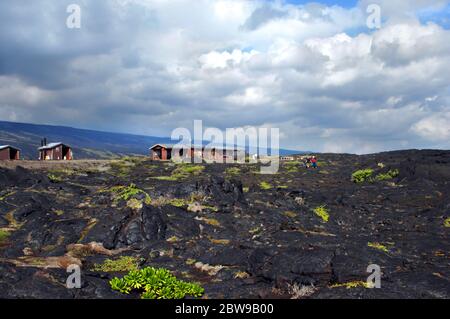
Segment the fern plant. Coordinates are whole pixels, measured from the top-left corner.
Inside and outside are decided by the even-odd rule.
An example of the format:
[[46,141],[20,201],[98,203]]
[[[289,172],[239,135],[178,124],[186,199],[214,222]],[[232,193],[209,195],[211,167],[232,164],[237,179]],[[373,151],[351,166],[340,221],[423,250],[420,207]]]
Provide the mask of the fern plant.
[[121,279],[116,277],[109,282],[112,289],[128,295],[133,290],[137,290],[142,291],[141,298],[144,299],[183,299],[185,296],[200,297],[204,294],[204,289],[199,285],[195,283],[190,283],[179,280],[166,269],[161,268],[157,269],[152,267],[148,267],[143,269],[131,271]]
[[359,170],[354,172],[352,175],[351,181],[357,183],[362,183],[368,180],[370,180],[373,174],[373,169],[362,169],[364,170]]

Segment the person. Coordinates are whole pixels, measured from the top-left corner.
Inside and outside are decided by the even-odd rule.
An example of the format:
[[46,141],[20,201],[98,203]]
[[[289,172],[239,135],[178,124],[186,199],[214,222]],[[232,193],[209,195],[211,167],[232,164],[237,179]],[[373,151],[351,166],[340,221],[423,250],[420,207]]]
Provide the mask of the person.
[[314,155],[311,160],[312,166],[313,168],[317,168],[317,159]]
[[311,161],[310,157],[306,157],[304,160],[304,162],[305,168],[309,168],[310,166]]

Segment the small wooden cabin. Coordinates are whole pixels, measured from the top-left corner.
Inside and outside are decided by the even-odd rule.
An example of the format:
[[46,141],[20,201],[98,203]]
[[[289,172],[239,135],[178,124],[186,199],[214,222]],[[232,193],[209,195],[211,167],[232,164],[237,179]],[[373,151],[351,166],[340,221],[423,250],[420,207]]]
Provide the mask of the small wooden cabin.
[[0,160],[19,160],[20,158],[20,150],[17,148],[13,147],[9,145],[2,145],[4,146],[0,146]]
[[71,147],[67,145],[60,142],[56,143],[52,143],[42,146],[38,148],[39,152],[39,160],[71,160],[73,159],[73,155]]
[[174,146],[174,144],[156,144],[150,148],[150,157],[152,160],[161,161],[166,161],[171,159],[172,150]]

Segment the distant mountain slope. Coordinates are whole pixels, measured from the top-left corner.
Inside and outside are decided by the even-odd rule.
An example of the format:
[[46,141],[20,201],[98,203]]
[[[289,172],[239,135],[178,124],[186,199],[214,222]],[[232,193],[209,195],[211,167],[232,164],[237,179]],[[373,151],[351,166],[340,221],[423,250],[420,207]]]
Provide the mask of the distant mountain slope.
[[38,157],[37,149],[40,145],[41,138],[46,137],[48,142],[62,142],[66,143],[74,148],[75,158],[109,158],[124,155],[141,155],[148,154],[148,148],[156,143],[166,143],[170,142],[170,138],[165,138],[157,137],[105,132],[72,128],[70,127],[16,123],[0,121],[0,145],[9,144],[16,146],[22,150],[22,157],[29,159],[34,159]]
[[[104,159],[127,155],[144,155],[148,154],[148,148],[157,143],[173,143],[170,138],[106,132],[73,128],[72,127],[43,125],[19,123],[0,121],[0,145],[4,145],[9,144],[20,148],[22,151],[21,157],[28,159],[36,159],[38,155],[37,149],[40,145],[41,139],[45,137],[48,142],[63,142],[73,147],[75,159],[83,159],[87,158],[100,159]],[[285,150],[280,150],[281,155],[301,153],[297,151]]]

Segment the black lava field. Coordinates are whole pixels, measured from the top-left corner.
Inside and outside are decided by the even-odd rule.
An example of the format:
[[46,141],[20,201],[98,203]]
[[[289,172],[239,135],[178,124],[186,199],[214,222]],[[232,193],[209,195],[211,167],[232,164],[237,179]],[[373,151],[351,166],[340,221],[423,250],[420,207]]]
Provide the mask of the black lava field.
[[[124,260],[139,268],[152,267],[169,269],[180,280],[199,283],[204,289],[203,298],[450,298],[449,240],[450,220],[450,151],[422,151],[410,150],[367,155],[327,154],[319,155],[319,168],[304,168],[299,161],[282,163],[279,172],[273,175],[260,174],[258,164],[180,164],[153,162],[144,158],[127,158],[96,165],[75,162],[49,168],[27,167],[26,163],[13,169],[0,168],[0,298],[140,298],[140,293],[123,294],[112,289],[109,282],[113,277],[122,277],[129,271],[114,268],[114,261]],[[81,265],[81,289],[66,288],[67,265]],[[367,266],[375,264],[381,266],[381,289],[367,286]],[[372,168],[372,177],[358,183],[351,180],[353,172]],[[377,178],[389,172],[396,172],[395,177]]]

